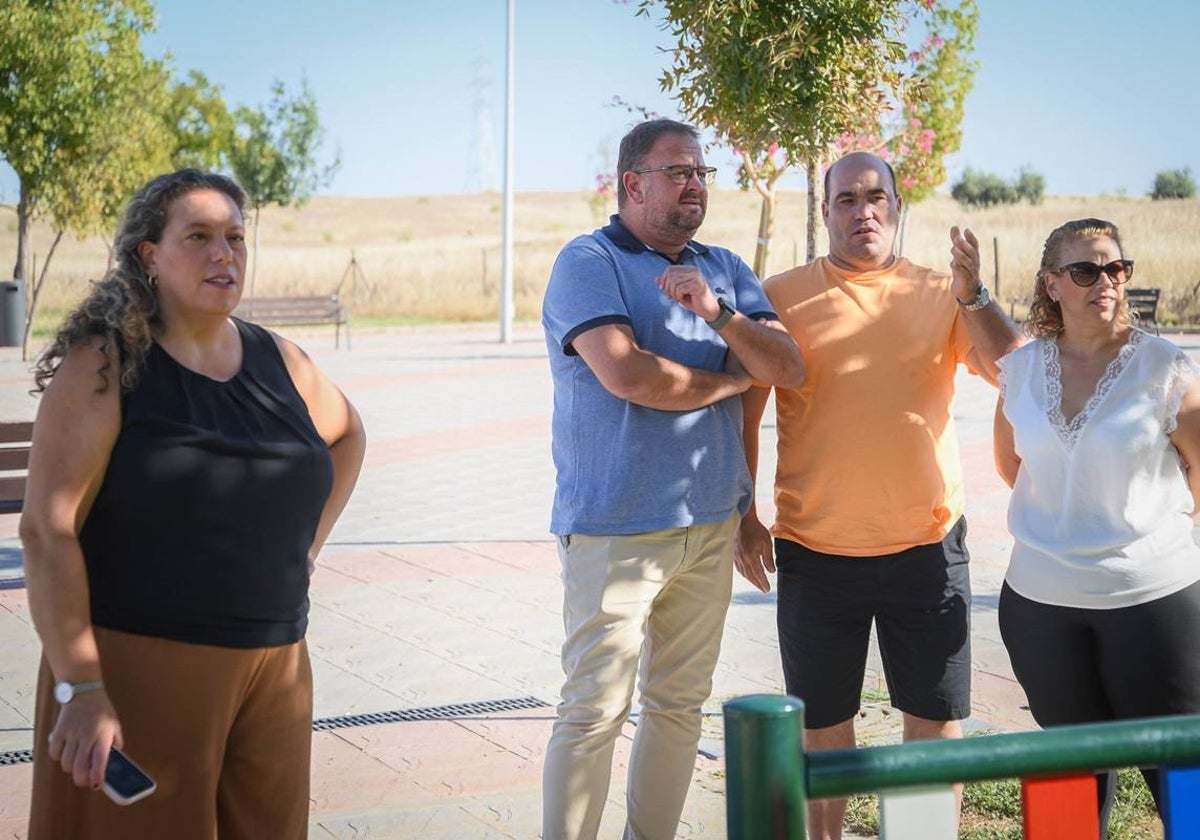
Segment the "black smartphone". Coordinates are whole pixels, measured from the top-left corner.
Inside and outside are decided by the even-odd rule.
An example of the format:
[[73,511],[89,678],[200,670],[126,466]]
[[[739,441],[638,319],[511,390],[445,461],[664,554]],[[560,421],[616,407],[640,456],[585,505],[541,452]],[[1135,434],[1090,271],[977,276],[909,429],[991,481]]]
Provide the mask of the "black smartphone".
[[103,787],[104,793],[117,804],[126,805],[137,801],[151,794],[156,788],[156,783],[152,778],[119,750],[114,747],[110,749]]

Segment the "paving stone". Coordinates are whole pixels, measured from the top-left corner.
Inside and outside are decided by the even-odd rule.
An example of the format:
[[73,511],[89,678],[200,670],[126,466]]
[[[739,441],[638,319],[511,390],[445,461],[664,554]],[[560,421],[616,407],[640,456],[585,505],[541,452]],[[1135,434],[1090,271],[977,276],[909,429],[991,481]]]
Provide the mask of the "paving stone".
[[[533,696],[554,705],[563,679],[557,656],[563,635],[557,549],[547,530],[554,479],[549,446],[552,397],[544,343],[536,324],[521,324],[512,344],[501,344],[490,326],[426,327],[355,333],[353,351],[335,350],[324,334],[304,334],[301,343],[358,406],[369,432],[368,465],[321,558],[313,580],[310,637],[318,718]],[[553,707],[435,721],[401,722],[314,733],[312,838],[532,838],[538,835],[541,808],[540,766],[555,714]],[[996,393],[979,379],[963,373],[954,410],[964,466],[973,582],[974,716],[966,725],[974,729],[1025,729],[1033,726],[999,637],[995,608],[1011,543],[1004,524],[1008,492],[992,467],[990,425]],[[782,693],[773,593],[760,593],[738,578],[711,697],[704,707],[702,751],[714,759],[699,755],[678,837],[724,838],[723,700],[746,693]],[[0,749],[27,749],[38,652],[23,585],[15,517],[0,517],[0,730],[10,730]],[[23,838],[31,766],[0,767],[0,837]],[[30,419],[37,403],[26,394],[28,368],[10,348],[0,348],[0,419]],[[619,737],[601,836],[619,836],[624,822],[625,777],[635,726],[630,722]],[[864,738],[885,744],[899,739],[901,715],[881,700],[866,704],[857,725]],[[771,490],[776,432],[768,405],[757,484],[759,509],[767,522],[775,515]],[[887,697],[877,650],[871,651],[865,688]],[[1186,336],[1185,349],[1200,358],[1200,343]]]

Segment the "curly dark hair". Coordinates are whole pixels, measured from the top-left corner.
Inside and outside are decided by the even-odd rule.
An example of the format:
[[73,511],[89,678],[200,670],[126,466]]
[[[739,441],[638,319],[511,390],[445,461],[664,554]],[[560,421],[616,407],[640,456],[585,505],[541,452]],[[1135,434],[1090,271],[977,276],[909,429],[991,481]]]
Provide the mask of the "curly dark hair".
[[[1028,316],[1023,328],[1028,335],[1035,338],[1056,336],[1062,333],[1064,328],[1060,303],[1050,298],[1045,282],[1046,276],[1060,266],[1062,249],[1069,243],[1076,240],[1103,237],[1111,239],[1117,246],[1123,259],[1125,255],[1117,226],[1111,222],[1095,218],[1086,218],[1067,222],[1052,231],[1045,243],[1040,265],[1035,278],[1034,293]],[[1117,313],[1118,323],[1129,327],[1137,318],[1129,308],[1128,301],[1123,298],[1121,308]]]
[[[197,190],[214,190],[227,195],[244,215],[247,198],[245,191],[232,179],[224,175],[188,168],[155,177],[133,196],[125,211],[114,240],[115,265],[98,281],[94,282],[88,295],[65,319],[48,348],[39,359],[34,370],[35,391],[43,391],[67,355],[96,336],[104,337],[101,351],[107,356],[114,348],[119,359],[119,383],[123,393],[135,388],[152,340],[153,330],[161,326],[155,282],[149,275],[137,250],[143,242],[159,242],[166,226],[169,208],[176,199]],[[108,370],[110,364],[106,361],[98,370],[101,393],[109,387]]]

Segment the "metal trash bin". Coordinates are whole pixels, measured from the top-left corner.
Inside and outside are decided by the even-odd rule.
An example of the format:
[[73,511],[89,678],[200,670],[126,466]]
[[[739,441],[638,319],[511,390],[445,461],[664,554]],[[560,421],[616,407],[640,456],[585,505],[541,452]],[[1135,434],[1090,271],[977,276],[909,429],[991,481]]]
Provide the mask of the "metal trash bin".
[[26,297],[24,280],[0,281],[0,346],[19,346],[23,345],[26,321]]

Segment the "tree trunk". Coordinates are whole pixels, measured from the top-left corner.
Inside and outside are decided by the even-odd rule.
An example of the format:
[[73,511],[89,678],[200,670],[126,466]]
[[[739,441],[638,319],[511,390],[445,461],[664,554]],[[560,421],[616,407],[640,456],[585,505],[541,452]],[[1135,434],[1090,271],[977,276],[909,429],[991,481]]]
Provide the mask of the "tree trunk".
[[17,206],[18,225],[17,236],[17,248],[16,261],[12,277],[18,280],[26,279],[26,263],[29,250],[31,204],[26,182],[23,178],[20,182],[19,202]]
[[761,280],[766,279],[767,265],[770,249],[770,243],[773,235],[776,205],[776,192],[773,181],[762,194],[762,202],[760,212],[760,219],[754,265],[755,275]]
[[38,302],[47,274],[48,268],[57,247],[64,235],[64,231],[58,231],[47,254],[40,273],[33,287],[28,308],[22,344],[22,361],[28,361],[29,340],[31,335]]
[[818,197],[818,161],[814,158],[810,158],[806,163],[807,191],[807,225],[806,262],[812,262],[816,257],[816,242]]
[[911,205],[908,203],[904,203],[900,218],[896,254],[897,257],[903,257],[904,251],[905,236]]
[[256,204],[254,207],[254,247],[251,256],[251,270],[249,288],[249,298],[253,299],[255,296],[254,292],[257,263],[257,254],[259,250],[259,214],[260,208]]

